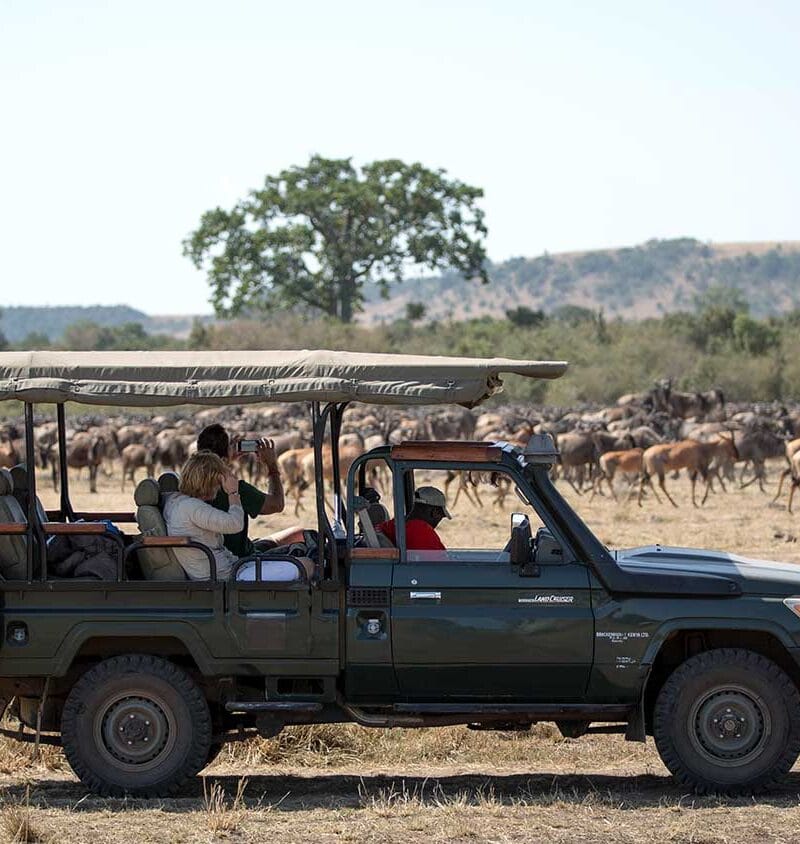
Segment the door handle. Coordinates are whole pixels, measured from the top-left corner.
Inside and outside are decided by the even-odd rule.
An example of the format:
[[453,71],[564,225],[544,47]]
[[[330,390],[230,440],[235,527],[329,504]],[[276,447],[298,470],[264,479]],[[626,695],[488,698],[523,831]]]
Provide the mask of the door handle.
[[428,599],[437,600],[441,599],[441,591],[411,591],[410,594],[410,599],[414,600],[419,599]]

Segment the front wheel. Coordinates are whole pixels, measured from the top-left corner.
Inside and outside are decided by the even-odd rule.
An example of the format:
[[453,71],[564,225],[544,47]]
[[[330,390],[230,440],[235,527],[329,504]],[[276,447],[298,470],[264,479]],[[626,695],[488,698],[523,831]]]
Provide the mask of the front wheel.
[[787,774],[800,753],[800,696],[794,683],[782,669],[766,657],[744,649],[716,649],[696,655],[680,665],[666,681],[657,698],[653,718],[654,737],[661,759],[678,781],[700,793],[742,794],[765,790],[775,785]]
[[105,660],[86,672],[71,690],[64,705],[61,733],[64,751],[71,767],[89,789],[103,796],[167,796],[206,765],[212,738],[212,724],[208,705],[199,688],[182,669],[166,660],[148,655],[126,655]]

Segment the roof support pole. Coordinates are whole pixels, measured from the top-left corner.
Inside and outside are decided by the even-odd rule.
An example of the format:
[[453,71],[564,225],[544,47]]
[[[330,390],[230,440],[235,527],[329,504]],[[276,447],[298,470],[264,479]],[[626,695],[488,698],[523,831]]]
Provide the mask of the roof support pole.
[[339,520],[342,525],[346,524],[346,514],[341,485],[341,474],[339,454],[339,444],[343,414],[349,403],[343,402],[334,406],[331,416],[331,444],[332,478],[335,500],[338,504],[338,512],[334,513],[334,518]]
[[60,501],[61,517],[67,521],[74,521],[74,513],[69,496],[67,462],[67,448],[65,414],[65,406],[62,402],[57,407],[57,426],[59,467]]
[[321,410],[319,402],[312,402],[312,414],[316,502],[318,519],[319,545],[315,565],[314,582],[319,583],[323,580],[325,571],[325,559],[326,549],[330,549],[331,573],[334,577],[338,567],[336,541],[325,508],[324,469],[324,441],[327,422],[335,405],[329,403]]
[[36,469],[34,439],[34,405],[26,402],[24,407],[26,465],[28,480],[27,513],[26,514],[28,525],[26,541],[26,575],[28,583],[33,581],[34,563],[34,540],[35,540],[41,564],[41,570],[42,580],[46,579],[46,545],[44,535],[38,521],[36,505]]

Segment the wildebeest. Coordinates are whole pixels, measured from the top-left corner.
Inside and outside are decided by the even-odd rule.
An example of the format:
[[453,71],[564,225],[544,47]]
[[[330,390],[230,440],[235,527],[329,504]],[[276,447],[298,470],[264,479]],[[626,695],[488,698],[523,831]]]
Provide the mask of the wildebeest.
[[[89,471],[89,488],[92,493],[97,493],[96,483],[97,472],[105,457],[108,444],[103,436],[87,432],[77,432],[67,445],[67,466],[71,468],[79,468],[87,467]],[[58,489],[58,461],[56,448],[56,453],[51,461],[53,489]]]

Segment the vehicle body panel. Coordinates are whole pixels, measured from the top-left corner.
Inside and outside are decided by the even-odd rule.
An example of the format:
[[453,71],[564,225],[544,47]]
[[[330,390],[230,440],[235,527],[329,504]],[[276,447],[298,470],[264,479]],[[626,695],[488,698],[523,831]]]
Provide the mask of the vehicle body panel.
[[582,699],[588,679],[593,649],[593,622],[588,573],[583,564],[544,565],[538,578],[521,577],[508,561],[491,563],[463,562],[456,551],[449,562],[405,562],[395,566],[392,591],[392,644],[400,694],[417,699],[458,698],[507,698],[517,700],[551,700]]

